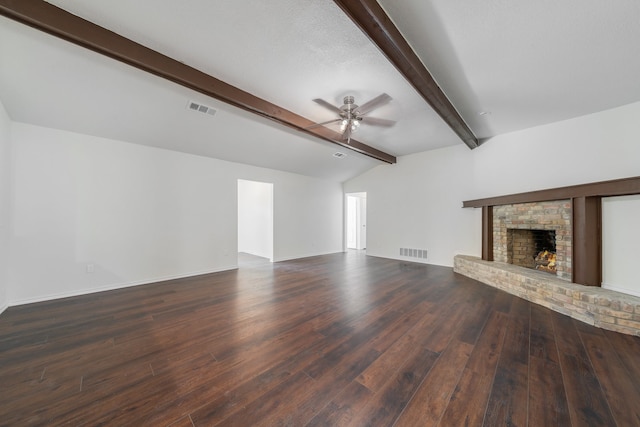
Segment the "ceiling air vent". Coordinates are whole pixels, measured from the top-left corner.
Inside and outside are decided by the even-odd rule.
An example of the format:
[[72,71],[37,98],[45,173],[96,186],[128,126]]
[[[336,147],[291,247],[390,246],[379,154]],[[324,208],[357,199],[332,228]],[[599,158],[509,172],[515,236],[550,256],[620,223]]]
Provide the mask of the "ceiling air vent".
[[196,111],[213,116],[214,115],[216,114],[216,110],[211,107],[201,104],[197,103],[193,101],[189,101],[186,107],[190,110]]
[[332,155],[337,158],[341,158],[346,157],[346,154],[341,152],[336,152]]

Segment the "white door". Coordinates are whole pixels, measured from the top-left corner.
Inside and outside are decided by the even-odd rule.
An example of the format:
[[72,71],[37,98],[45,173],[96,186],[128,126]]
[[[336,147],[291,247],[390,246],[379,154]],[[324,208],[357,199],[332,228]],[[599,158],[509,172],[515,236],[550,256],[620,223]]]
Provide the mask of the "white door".
[[346,247],[349,249],[357,249],[359,250],[366,249],[366,193],[353,193],[347,194],[346,201]]
[[366,240],[367,235],[366,230],[367,222],[366,215],[367,209],[366,198],[362,197],[364,198],[359,198],[359,223],[360,221],[359,228],[360,232],[359,233],[359,240],[358,249],[366,249]]

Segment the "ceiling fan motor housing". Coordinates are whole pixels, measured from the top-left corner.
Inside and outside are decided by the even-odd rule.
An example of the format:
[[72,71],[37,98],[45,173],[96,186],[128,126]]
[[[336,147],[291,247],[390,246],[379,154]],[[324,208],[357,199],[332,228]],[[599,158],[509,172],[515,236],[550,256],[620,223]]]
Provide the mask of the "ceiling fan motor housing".
[[340,108],[344,113],[341,115],[346,119],[351,119],[360,120],[362,119],[355,116],[355,111],[359,106],[355,104],[355,100],[353,96],[345,96],[343,100],[344,104]]

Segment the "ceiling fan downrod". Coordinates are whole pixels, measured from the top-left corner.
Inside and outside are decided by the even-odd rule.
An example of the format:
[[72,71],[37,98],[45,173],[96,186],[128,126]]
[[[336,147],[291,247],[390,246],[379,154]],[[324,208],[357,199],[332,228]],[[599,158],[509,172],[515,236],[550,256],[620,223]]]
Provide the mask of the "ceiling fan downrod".
[[[350,133],[355,131],[359,128],[360,122],[363,118],[356,116],[355,110],[359,107],[355,103],[355,98],[352,96],[345,96],[343,100],[343,105],[339,108],[344,112],[341,115],[343,119],[341,126],[341,131],[343,132],[349,127]],[[350,135],[346,137],[349,141]]]

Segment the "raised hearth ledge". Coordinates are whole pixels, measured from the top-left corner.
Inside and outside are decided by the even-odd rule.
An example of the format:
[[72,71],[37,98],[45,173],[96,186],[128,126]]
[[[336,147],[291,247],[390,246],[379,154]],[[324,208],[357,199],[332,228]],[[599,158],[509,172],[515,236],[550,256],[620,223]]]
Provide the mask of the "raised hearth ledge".
[[454,271],[458,273],[568,316],[594,326],[609,330],[631,335],[640,336],[640,297],[630,295],[598,287],[580,285],[561,280],[549,274],[505,263],[483,260],[477,257],[461,255],[456,255],[454,259]]

